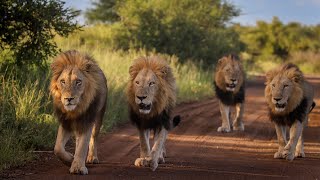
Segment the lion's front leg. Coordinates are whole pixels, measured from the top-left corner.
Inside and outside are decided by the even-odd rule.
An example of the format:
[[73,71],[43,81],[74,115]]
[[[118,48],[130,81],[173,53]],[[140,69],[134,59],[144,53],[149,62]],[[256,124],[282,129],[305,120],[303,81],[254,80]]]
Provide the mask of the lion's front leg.
[[102,118],[97,120],[96,120],[92,130],[92,132],[89,145],[89,149],[86,162],[88,163],[97,164],[99,163],[99,161],[97,153],[97,141],[101,126],[102,122]]
[[304,122],[303,120],[303,125],[302,129],[301,134],[298,141],[295,152],[295,157],[303,157],[301,158],[305,157],[304,148],[304,138],[303,133],[304,129],[307,125],[308,120],[308,116],[305,120]]
[[230,124],[229,116],[230,112],[230,107],[226,105],[225,105],[221,102],[219,102],[220,112],[221,112],[222,124],[217,130],[219,132],[229,132],[231,131]]
[[278,151],[274,154],[274,158],[278,159],[280,158],[284,158],[283,155],[284,148],[287,143],[286,136],[286,127],[282,125],[276,124],[275,122],[275,126],[278,142],[279,146]]
[[69,140],[71,136],[71,132],[68,131],[63,128],[62,125],[60,125],[58,130],[56,142],[54,149],[54,153],[62,162],[68,166],[70,166],[73,160],[73,155],[65,150],[65,146],[68,141]]
[[73,162],[69,171],[73,174],[80,174],[84,175],[88,174],[88,170],[85,165],[86,158],[87,156],[90,138],[92,130],[92,127],[88,129],[87,130],[86,132],[78,133],[77,131],[76,135],[77,141],[75,153]]
[[161,128],[156,137],[157,137],[152,148],[150,156],[146,158],[147,161],[149,165],[153,172],[154,171],[155,171],[158,166],[159,160],[162,155],[162,159],[163,157],[163,147],[164,147],[168,132],[164,127],[161,127]]
[[236,111],[235,121],[234,119],[233,124],[233,130],[238,131],[244,131],[243,117],[244,109],[244,104],[242,103],[237,103],[235,107]]
[[290,132],[290,137],[289,141],[285,147],[283,152],[283,156],[288,160],[290,161],[294,159],[294,158],[296,147],[298,140],[299,139],[302,132],[303,126],[301,122],[297,120],[296,120],[292,126],[291,125]]
[[150,146],[149,144],[150,130],[140,130],[139,128],[140,149],[140,157],[135,160],[135,166],[148,166],[147,162],[145,158],[150,155]]

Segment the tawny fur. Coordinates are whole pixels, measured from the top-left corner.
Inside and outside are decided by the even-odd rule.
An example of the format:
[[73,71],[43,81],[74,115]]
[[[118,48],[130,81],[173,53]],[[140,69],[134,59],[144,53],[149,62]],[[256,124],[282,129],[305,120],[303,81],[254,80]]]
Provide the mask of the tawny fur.
[[151,57],[141,57],[135,60],[129,70],[130,78],[127,88],[127,96],[128,102],[134,111],[139,114],[139,110],[137,105],[135,102],[134,80],[139,72],[143,69],[150,69],[156,74],[158,82],[159,82],[158,87],[158,91],[155,96],[154,105],[149,114],[145,115],[145,118],[152,117],[160,114],[164,110],[172,110],[175,105],[176,101],[176,88],[175,79],[172,70],[166,61],[156,56]]
[[279,114],[287,114],[293,111],[299,104],[304,97],[307,98],[309,107],[312,104],[313,100],[313,88],[306,81],[302,73],[297,66],[294,65],[289,63],[290,64],[285,64],[277,68],[270,71],[266,74],[266,80],[265,97],[267,101],[269,107],[272,112],[276,114],[280,112],[275,112],[275,106],[273,102],[272,104],[272,87],[271,83],[273,79],[277,76],[281,79],[281,77],[285,77],[289,79],[293,84],[294,85],[292,91],[288,100],[288,103],[286,109],[282,112]]
[[[266,80],[265,97],[268,105],[270,120],[274,121],[279,145],[278,151],[274,154],[274,158],[284,158],[291,161],[296,157],[305,157],[304,149],[303,130],[307,124],[309,114],[315,105],[313,101],[314,94],[312,86],[306,81],[302,73],[296,65],[290,63],[284,64],[277,68],[270,71],[266,74]],[[290,135],[289,141],[286,137],[286,126],[289,126],[290,130],[289,137]]]
[[[241,63],[240,60],[237,59],[232,56],[234,55],[227,55],[229,56],[225,56],[219,60],[215,69],[213,76],[217,86],[221,89],[226,91],[226,78],[230,77],[232,73],[233,74],[236,74],[239,82],[237,84],[233,93],[237,93],[242,85],[243,85],[245,78],[245,74]],[[223,69],[227,66],[231,67],[230,68],[230,71],[227,72]]]
[[[85,160],[89,163],[99,163],[97,156],[97,137],[99,133],[106,107],[107,97],[107,81],[102,71],[90,56],[82,54],[75,50],[71,50],[62,53],[55,58],[51,66],[52,72],[52,76],[50,86],[50,91],[53,98],[53,103],[56,115],[60,123],[54,152],[67,166],[71,164],[70,173],[84,174],[88,174],[88,170],[85,166]],[[76,135],[76,147],[74,156],[69,153],[65,150],[65,146],[71,135]],[[69,109],[68,99],[75,99],[74,96],[78,100],[70,104],[70,105],[74,107]]]

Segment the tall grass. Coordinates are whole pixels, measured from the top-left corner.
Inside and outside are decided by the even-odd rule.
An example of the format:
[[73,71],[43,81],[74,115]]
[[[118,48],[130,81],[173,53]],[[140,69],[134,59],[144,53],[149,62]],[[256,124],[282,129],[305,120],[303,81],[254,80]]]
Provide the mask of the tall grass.
[[7,168],[13,165],[19,165],[32,157],[30,152],[34,149],[43,149],[51,147],[54,141],[55,135],[55,131],[57,124],[51,114],[51,102],[48,96],[47,82],[48,82],[47,76],[38,75],[34,76],[13,70],[0,74],[0,137],[0,169]]

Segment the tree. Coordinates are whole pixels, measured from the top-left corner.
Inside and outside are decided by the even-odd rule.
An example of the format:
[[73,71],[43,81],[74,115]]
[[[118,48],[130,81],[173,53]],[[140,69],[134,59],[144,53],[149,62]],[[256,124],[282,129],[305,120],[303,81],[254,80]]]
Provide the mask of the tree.
[[101,1],[93,2],[93,4],[94,8],[88,9],[85,14],[85,16],[89,22],[90,23],[95,23],[99,22],[104,23],[112,23],[119,20],[119,16],[116,11],[116,3],[120,0],[99,0]]
[[[161,53],[175,54],[183,60],[188,59],[201,59],[209,63],[214,62],[224,54],[231,52],[238,53],[240,48],[238,36],[233,30],[227,27],[227,25],[233,17],[239,15],[240,11],[235,6],[224,0],[200,0],[202,1],[189,0],[115,0],[113,5],[108,4],[114,15],[119,17],[115,21],[109,16],[104,16],[107,22],[115,22],[112,25],[114,32],[114,36],[121,44],[117,47],[126,49],[132,47],[137,49],[142,48],[149,50],[155,50]],[[96,6],[97,12],[99,8],[103,8],[102,4],[106,4],[104,0],[100,0],[100,6]]]
[[68,8],[63,8],[64,2],[57,0],[8,0],[0,2],[0,50],[10,49],[14,55],[15,63],[19,65],[28,64],[35,64],[39,66],[45,65],[48,57],[57,54],[57,47],[55,43],[52,39],[56,35],[66,36],[70,33],[80,28],[74,20],[74,19],[79,13],[79,11],[75,11]]

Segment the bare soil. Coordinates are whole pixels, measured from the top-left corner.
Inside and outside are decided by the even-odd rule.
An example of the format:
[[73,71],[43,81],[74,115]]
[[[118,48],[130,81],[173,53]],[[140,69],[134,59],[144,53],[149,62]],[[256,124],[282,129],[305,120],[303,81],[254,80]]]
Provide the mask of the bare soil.
[[[245,111],[244,118],[245,132],[217,133],[217,129],[221,124],[221,120],[217,98],[212,98],[198,102],[183,103],[177,106],[174,112],[181,115],[182,119],[180,125],[170,132],[167,142],[167,156],[165,164],[160,164],[157,170],[153,172],[148,168],[139,168],[132,165],[139,154],[139,141],[137,131],[134,126],[129,123],[116,128],[112,132],[102,135],[99,140],[99,151],[100,165],[88,165],[89,175],[84,176],[76,175],[70,175],[68,171],[69,167],[65,166],[52,155],[48,155],[45,160],[13,170],[8,173],[6,177],[26,179],[145,179],[198,179],[202,178],[209,179],[311,179],[320,179],[320,77],[307,77],[314,86],[316,91],[316,101],[317,105],[311,114],[310,122],[305,132],[305,146],[306,158],[298,158],[291,162],[281,159],[273,159],[273,155],[277,150],[276,134],[273,125],[268,118],[267,109],[264,97],[264,77],[256,77],[247,83]],[[23,172],[24,176],[14,176],[19,173]]]

